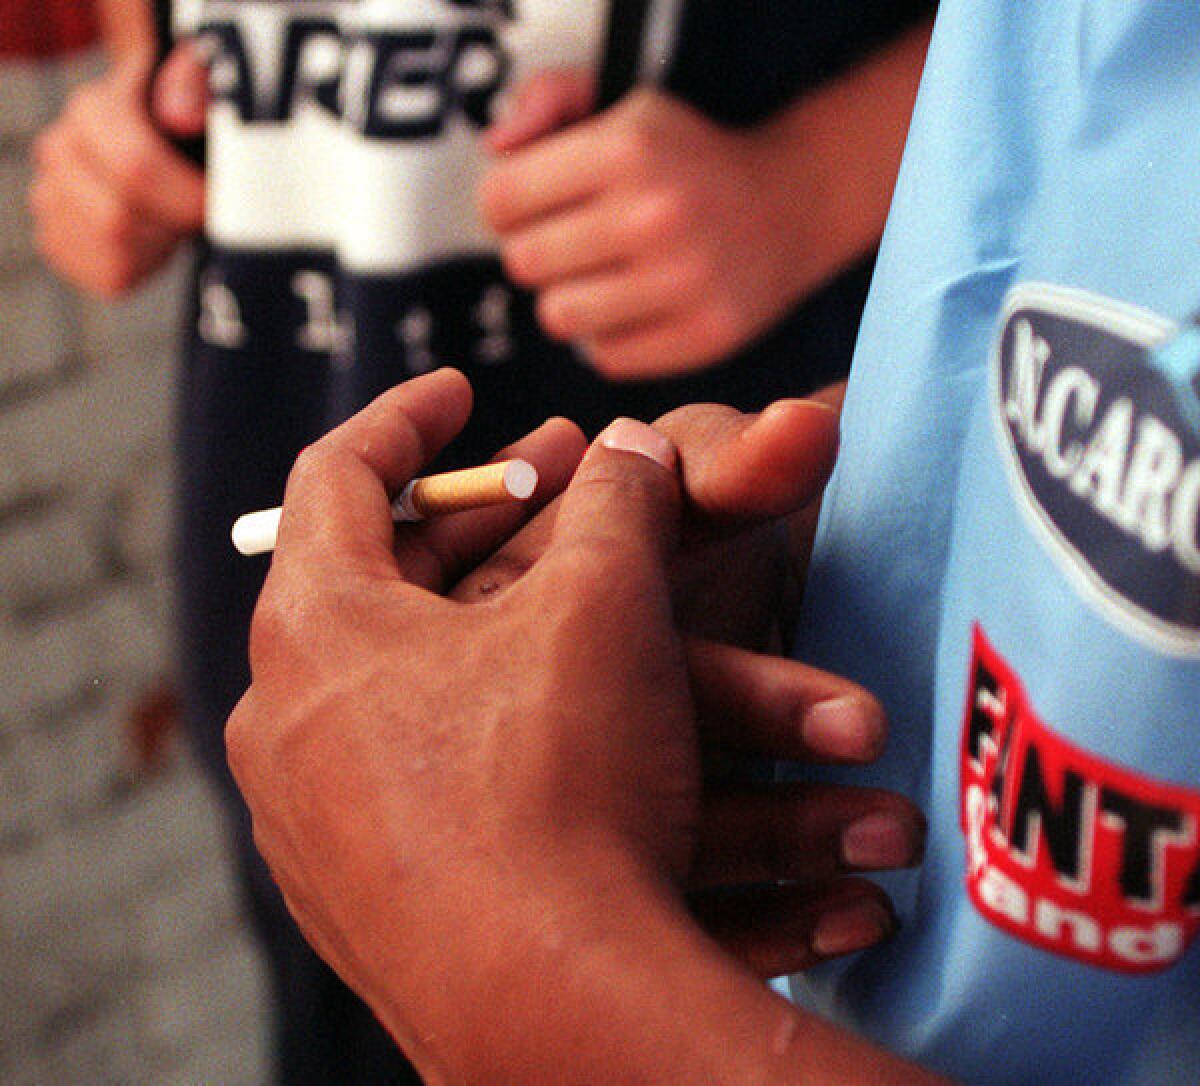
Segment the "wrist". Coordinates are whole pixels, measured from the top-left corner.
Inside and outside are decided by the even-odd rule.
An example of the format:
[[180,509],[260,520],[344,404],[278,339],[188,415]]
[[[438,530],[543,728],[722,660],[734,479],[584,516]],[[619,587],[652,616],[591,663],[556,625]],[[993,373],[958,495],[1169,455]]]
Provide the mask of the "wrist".
[[776,1086],[828,1083],[898,1086],[931,1081],[917,1070],[790,1006],[713,943],[692,920],[671,884],[626,853],[600,850],[586,858],[578,853],[547,867],[543,878],[530,879],[528,864],[515,873],[487,857],[456,902],[439,900],[444,873],[399,881],[386,920],[375,924],[365,946],[367,966],[351,979],[410,1057],[428,1086],[490,1086],[498,1082],[518,1082],[525,1086],[580,1086],[600,1082],[637,1086],[671,1081],[729,1086],[768,1082]]
[[586,892],[530,894],[515,913],[508,903],[481,904],[481,913],[488,914],[489,940],[467,976],[458,973],[435,1017],[420,1033],[419,1047],[410,1054],[430,1085],[487,1086],[497,1082],[519,1082],[524,1086],[573,1086],[599,1082],[658,1083],[666,1080],[720,1084],[760,1081],[758,1031],[765,1019],[777,1030],[793,1012],[754,978],[744,974],[702,935],[669,890],[631,868],[622,873],[609,867]]
[[[422,902],[412,910],[398,903],[395,939],[378,948],[380,1001],[363,994],[429,1084],[488,1085],[503,1081],[521,1082],[523,1086],[563,1086],[572,1081],[626,1081],[596,1073],[615,1023],[609,1015],[628,1004],[629,962],[647,953],[646,934],[659,927],[667,891],[627,856],[599,850],[588,860],[578,853],[554,863],[522,864],[518,871],[485,856],[476,873],[461,880],[471,890],[450,902],[434,901],[417,882],[405,886],[403,897]],[[446,881],[430,878],[427,888],[436,896]]]

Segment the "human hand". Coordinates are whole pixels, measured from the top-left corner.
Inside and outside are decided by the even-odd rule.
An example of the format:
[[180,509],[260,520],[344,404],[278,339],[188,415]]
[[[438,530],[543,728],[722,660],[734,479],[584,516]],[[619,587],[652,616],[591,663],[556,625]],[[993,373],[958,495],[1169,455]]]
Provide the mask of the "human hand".
[[[685,644],[674,629],[666,564],[673,551],[679,498],[670,443],[637,423],[612,430],[589,452],[557,512],[548,549],[515,581],[491,590],[479,579],[471,605],[434,594],[459,580],[516,527],[513,510],[495,510],[393,531],[387,498],[462,425],[470,398],[460,377],[442,372],[397,388],[303,456],[289,484],[279,544],[251,636],[254,682],[229,724],[230,760],[255,816],[256,835],[298,919],[318,950],[365,996],[419,1064],[427,1036],[471,1006],[490,1007],[513,962],[550,955],[538,968],[571,970],[600,927],[672,905],[682,888],[811,876],[824,881],[850,867],[875,867],[880,845],[913,854],[919,829],[916,813],[893,796],[839,792],[807,806],[799,795],[716,797],[703,808],[695,712],[712,722],[714,744],[731,738],[769,754],[821,753],[830,734],[847,745],[826,753],[854,760],[879,741],[879,710],[862,691],[794,664]],[[779,948],[790,942],[789,967],[878,938],[887,921],[878,893],[862,885],[834,885],[827,893],[791,891],[792,913],[780,915],[780,896],[751,900],[739,915],[710,907],[711,924],[725,944],[762,972],[774,972]],[[511,451],[538,462],[553,491],[570,472],[581,438],[554,425]],[[686,668],[706,652],[710,680],[691,689]],[[508,558],[502,554],[481,575],[498,577]],[[723,711],[731,692],[742,698],[738,713]],[[751,918],[768,934],[746,930]]]
[[[367,998],[419,1065],[450,1057],[425,1053],[427,1034],[475,1003],[443,988],[444,964],[455,963],[467,985],[495,983],[514,962],[546,945],[574,955],[574,910],[592,912],[620,887],[643,884],[661,866],[681,875],[686,866],[696,767],[690,738],[690,698],[662,571],[678,496],[672,471],[644,457],[598,447],[581,468],[549,553],[500,601],[467,606],[436,594],[497,543],[511,509],[393,530],[387,499],[454,435],[467,416],[470,395],[461,377],[444,371],[402,385],[302,455],[288,484],[277,549],[251,632],[252,685],[228,724],[229,761],[254,813],[255,836],[297,918],[315,946]],[[555,426],[514,449],[560,489],[580,452],[578,431]],[[487,990],[477,993],[480,1009],[494,1002]],[[661,437],[655,455],[672,455]]]
[[[922,821],[909,803],[878,791],[765,785],[739,777],[735,769],[745,757],[866,764],[882,753],[886,727],[881,709],[867,693],[843,680],[757,651],[781,617],[787,539],[773,520],[798,509],[808,511],[831,469],[836,449],[837,411],[822,402],[783,401],[755,416],[715,404],[681,408],[655,423],[677,445],[684,495],[682,538],[670,569],[675,620],[684,637],[703,759],[718,770],[705,784],[699,840],[687,882],[691,906],[707,931],[761,977],[801,970],[828,956],[863,948],[891,932],[891,914],[876,887],[846,876],[852,871],[902,866],[919,858]],[[549,546],[554,524],[554,503],[454,587],[450,594],[461,600],[493,599],[527,573]]]
[[185,43],[176,47],[155,75],[153,57],[141,52],[122,55],[104,75],[74,92],[61,116],[38,137],[33,148],[34,176],[29,195],[36,244],[47,263],[74,286],[103,297],[117,297],[141,283],[168,260],[181,241],[198,231],[204,222],[204,174],[171,145],[167,136],[195,136],[203,130],[207,99],[207,73],[194,46]]
[[606,112],[588,117],[594,94],[590,75],[575,70],[540,73],[518,90],[509,112],[487,133],[487,145],[496,157],[480,188],[484,218],[500,237],[506,269],[514,281],[536,291],[538,319],[549,336],[581,342],[592,366],[613,379],[647,378],[693,371],[719,361],[769,327],[799,298],[807,263],[784,225],[797,216],[798,180],[770,126],[745,130],[725,129],[661,91],[640,89]]

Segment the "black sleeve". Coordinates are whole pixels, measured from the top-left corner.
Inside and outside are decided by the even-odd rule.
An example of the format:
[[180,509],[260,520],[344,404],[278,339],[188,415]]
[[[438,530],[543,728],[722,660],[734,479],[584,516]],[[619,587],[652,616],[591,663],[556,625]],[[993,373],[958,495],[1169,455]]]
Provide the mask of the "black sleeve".
[[164,56],[169,52],[172,41],[171,16],[171,7],[170,0],[154,0],[153,7],[154,26],[158,56]]
[[686,0],[671,68],[666,82],[669,89],[724,124],[749,124],[777,111],[801,93],[835,75],[937,9],[935,0]]

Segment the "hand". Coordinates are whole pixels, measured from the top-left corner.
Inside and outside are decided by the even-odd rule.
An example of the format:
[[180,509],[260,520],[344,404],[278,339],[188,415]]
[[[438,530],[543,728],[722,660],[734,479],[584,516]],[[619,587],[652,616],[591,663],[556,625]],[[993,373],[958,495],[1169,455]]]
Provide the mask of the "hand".
[[[579,471],[572,496],[559,515],[555,544],[533,572],[495,604],[465,606],[435,593],[500,541],[489,537],[501,512],[465,531],[448,520],[394,533],[387,500],[463,425],[470,397],[462,377],[442,371],[399,387],[301,456],[289,482],[277,549],[251,633],[253,683],[228,725],[230,763],[251,807],[257,840],[302,927],[315,945],[370,1002],[423,1070],[454,1055],[424,1052],[431,1024],[459,1017],[465,997],[449,1007],[434,957],[464,966],[463,979],[500,977],[501,966],[560,939],[572,946],[573,909],[594,910],[614,888],[642,882],[662,866],[681,878],[686,868],[698,769],[690,738],[691,703],[663,570],[678,500],[673,471],[646,458],[598,447]],[[532,459],[543,475],[575,447],[557,428],[511,451]],[[655,453],[667,459],[670,447],[661,437]]]
[[585,73],[556,71],[538,75],[517,93],[511,110],[488,134],[487,143],[497,158],[480,188],[483,216],[501,238],[505,267],[514,281],[536,291],[538,319],[549,336],[583,343],[590,363],[609,378],[646,378],[692,371],[719,361],[774,323],[800,297],[807,261],[788,223],[804,211],[796,178],[786,167],[787,148],[769,126],[744,131],[722,128],[663,92],[641,89],[605,113],[589,117],[593,86]]
[[39,136],[34,147],[34,178],[29,195],[36,243],[46,261],[69,282],[101,297],[115,297],[137,286],[167,261],[180,243],[202,227],[204,219],[204,174],[174,149],[163,132],[183,137],[202,132],[207,101],[207,73],[192,45],[177,46],[155,77],[152,58],[144,52],[126,54],[102,77],[73,93],[62,116]]
[[[676,625],[684,634],[690,682],[697,704],[701,758],[719,771],[703,788],[703,818],[688,884],[692,909],[709,933],[761,977],[802,970],[829,956],[863,948],[891,933],[891,911],[874,885],[843,876],[852,871],[903,866],[919,858],[923,822],[909,803],[878,791],[749,785],[734,772],[742,756],[864,764],[881,754],[886,733],[881,709],[869,695],[843,680],[746,649],[761,649],[781,617],[787,537],[773,520],[798,507],[807,513],[834,462],[837,411],[824,401],[781,401],[757,416],[712,404],[681,408],[654,424],[677,445],[685,501],[682,540],[670,570]],[[489,559],[454,586],[450,595],[463,601],[494,600],[529,571],[545,552],[553,536],[554,502]]]
[[[481,580],[472,605],[438,596],[516,529],[516,511],[502,510],[393,531],[387,498],[449,439],[466,418],[470,394],[459,376],[443,371],[394,390],[304,455],[289,482],[279,543],[251,636],[253,684],[228,725],[230,761],[254,814],[256,836],[301,925],[322,954],[365,996],[423,1070],[445,1068],[471,1056],[451,1039],[471,1036],[502,1080],[508,1055],[528,1031],[554,1032],[555,1007],[524,1002],[530,976],[549,993],[601,967],[593,958],[609,932],[648,932],[647,917],[672,914],[682,886],[757,882],[806,871],[825,879],[850,867],[869,866],[904,837],[902,862],[910,858],[917,816],[893,796],[839,793],[832,807],[801,807],[798,796],[722,798],[703,809],[696,711],[726,738],[778,755],[821,751],[827,735],[850,735],[849,756],[879,741],[879,710],[864,692],[796,664],[685,643],[674,628],[667,565],[675,549],[680,503],[674,447],[659,434],[632,422],[610,429],[585,457],[555,516],[549,547],[516,581],[489,593]],[[553,423],[513,451],[532,458],[549,478],[549,494],[566,478],[579,451],[578,431]],[[861,934],[868,892],[852,888],[832,891],[827,903],[851,922],[825,928],[833,953]],[[723,913],[712,920],[728,944],[763,964],[763,944]],[[791,917],[791,944],[807,949],[824,907],[815,895],[809,912]],[[712,679],[690,683],[688,666],[699,659]],[[509,1012],[501,1039],[492,1024],[499,1000]],[[504,552],[476,576],[500,576]],[[756,838],[775,847],[762,853],[741,846]],[[738,713],[726,713],[731,693],[743,699]],[[579,1028],[563,1021],[567,1041]],[[777,916],[775,943],[786,934]]]

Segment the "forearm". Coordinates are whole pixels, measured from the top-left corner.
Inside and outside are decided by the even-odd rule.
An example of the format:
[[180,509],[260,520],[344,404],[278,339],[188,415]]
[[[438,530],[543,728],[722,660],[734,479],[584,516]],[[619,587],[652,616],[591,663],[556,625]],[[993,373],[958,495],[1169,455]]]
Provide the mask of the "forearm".
[[754,130],[764,194],[771,200],[776,221],[791,253],[789,289],[797,299],[822,285],[877,246],[885,223],[929,41],[931,23],[922,23],[859,63],[847,73],[804,96]]
[[443,999],[425,992],[417,1015],[393,1014],[391,1026],[415,1017],[423,1023],[416,1031],[402,1024],[393,1031],[406,1042],[430,1086],[472,1086],[515,1081],[527,1086],[615,1083],[627,1084],[696,1083],[766,1086],[923,1083],[937,1080],[782,1000],[708,939],[667,891],[630,892],[616,885],[612,894],[564,911],[542,904],[513,928],[499,917],[476,961],[469,991],[448,991]]

